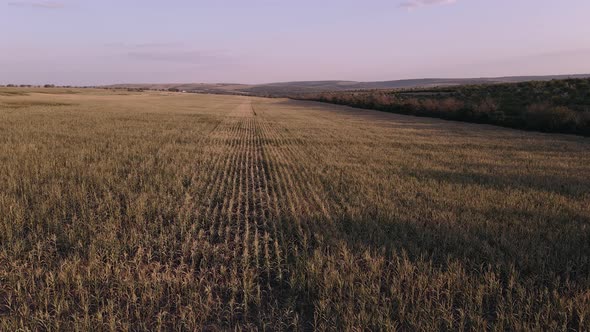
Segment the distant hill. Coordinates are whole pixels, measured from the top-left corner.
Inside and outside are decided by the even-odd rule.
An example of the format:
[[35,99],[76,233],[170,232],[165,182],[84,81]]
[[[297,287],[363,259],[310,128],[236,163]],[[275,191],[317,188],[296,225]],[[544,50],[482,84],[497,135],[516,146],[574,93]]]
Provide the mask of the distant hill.
[[272,96],[284,96],[298,94],[337,91],[383,89],[399,89],[433,87],[480,84],[512,83],[530,81],[545,81],[570,78],[589,78],[590,74],[582,74],[578,75],[525,76],[485,78],[433,78],[367,82],[345,81],[310,81],[284,82],[254,85],[225,83],[216,84],[196,83],[162,84],[119,84],[104,86],[108,88],[121,88],[166,90],[170,89],[189,92],[206,93],[234,94]]
[[165,84],[118,84],[102,86],[108,88],[135,89],[166,90],[173,89],[181,91],[211,93],[240,93],[252,85],[241,84],[221,83],[217,84],[199,83],[167,83]]

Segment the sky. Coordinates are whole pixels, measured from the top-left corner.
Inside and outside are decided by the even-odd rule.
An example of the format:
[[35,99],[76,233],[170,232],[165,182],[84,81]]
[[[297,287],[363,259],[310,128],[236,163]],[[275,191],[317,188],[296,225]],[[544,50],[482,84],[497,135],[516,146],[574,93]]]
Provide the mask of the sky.
[[176,83],[205,82],[258,83],[311,80],[339,80],[378,81],[414,78],[453,77],[485,77],[590,73],[590,0],[282,0],[58,0],[48,1],[0,0],[0,84],[33,84],[90,85],[122,83]]

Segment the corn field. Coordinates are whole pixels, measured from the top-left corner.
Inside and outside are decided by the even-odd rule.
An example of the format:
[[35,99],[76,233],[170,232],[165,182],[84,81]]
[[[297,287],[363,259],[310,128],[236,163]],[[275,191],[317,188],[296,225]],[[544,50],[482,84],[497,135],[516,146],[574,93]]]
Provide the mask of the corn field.
[[0,330],[49,331],[74,330],[134,331],[251,330],[385,330],[389,331],[432,330],[529,330],[579,331],[590,330],[590,138],[541,133],[376,112],[311,102],[236,96],[96,90],[68,90],[0,89]]

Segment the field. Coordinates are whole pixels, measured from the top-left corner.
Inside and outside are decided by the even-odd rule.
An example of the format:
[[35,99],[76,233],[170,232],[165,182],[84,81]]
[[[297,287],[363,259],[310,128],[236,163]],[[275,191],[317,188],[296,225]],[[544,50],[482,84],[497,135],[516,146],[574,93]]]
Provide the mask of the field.
[[236,96],[90,90],[0,88],[0,330],[192,330],[196,329],[339,330],[590,330],[590,137],[520,131],[498,127],[407,116],[311,102]]

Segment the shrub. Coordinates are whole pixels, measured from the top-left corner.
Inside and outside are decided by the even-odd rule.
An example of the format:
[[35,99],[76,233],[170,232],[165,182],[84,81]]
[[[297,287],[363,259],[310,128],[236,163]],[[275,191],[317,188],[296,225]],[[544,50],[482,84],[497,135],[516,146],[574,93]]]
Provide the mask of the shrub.
[[458,100],[455,98],[447,98],[443,100],[442,100],[440,104],[440,108],[442,111],[454,113],[459,111],[460,109],[464,107],[464,103],[462,101]]
[[495,112],[498,110],[498,106],[495,101],[490,97],[488,97],[484,99],[474,108],[475,113],[480,114],[490,114]]
[[528,126],[532,129],[551,131],[574,131],[581,122],[577,113],[564,106],[552,106],[548,104],[533,104],[527,108],[525,115],[525,119]]
[[422,101],[421,105],[423,109],[429,112],[433,112],[437,110],[439,107],[438,103],[435,100],[431,99],[426,99]]

